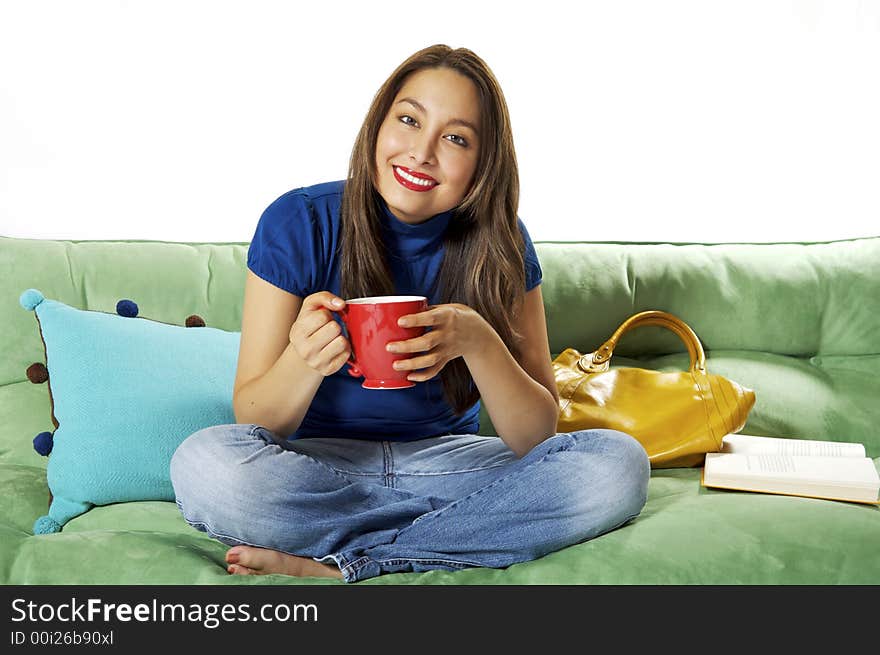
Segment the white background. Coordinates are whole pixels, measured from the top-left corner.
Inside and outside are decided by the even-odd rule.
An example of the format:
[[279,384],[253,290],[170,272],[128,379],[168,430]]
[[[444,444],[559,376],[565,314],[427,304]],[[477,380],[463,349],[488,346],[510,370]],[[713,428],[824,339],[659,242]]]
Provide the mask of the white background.
[[412,53],[435,42],[472,49],[490,65],[504,89],[512,120],[521,178],[520,214],[535,240],[720,241],[814,241],[880,235],[880,1],[820,0],[497,2],[470,0],[325,1],[321,2],[150,0],[0,0],[0,235],[37,238],[249,241],[264,206],[291,188],[344,178],[353,141],[375,92],[395,67]]

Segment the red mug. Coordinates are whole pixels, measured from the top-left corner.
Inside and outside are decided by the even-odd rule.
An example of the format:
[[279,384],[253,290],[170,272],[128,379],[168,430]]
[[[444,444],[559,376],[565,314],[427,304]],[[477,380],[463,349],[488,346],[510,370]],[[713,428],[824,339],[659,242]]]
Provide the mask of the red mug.
[[413,354],[396,354],[387,351],[386,347],[389,342],[406,340],[420,336],[426,331],[424,327],[403,328],[398,325],[398,319],[405,315],[427,311],[427,299],[422,296],[377,296],[348,300],[345,307],[339,312],[347,330],[353,356],[348,361],[350,376],[365,378],[361,386],[367,389],[401,389],[416,386],[406,377],[412,372],[406,370],[398,371],[393,368],[393,362],[410,358]]

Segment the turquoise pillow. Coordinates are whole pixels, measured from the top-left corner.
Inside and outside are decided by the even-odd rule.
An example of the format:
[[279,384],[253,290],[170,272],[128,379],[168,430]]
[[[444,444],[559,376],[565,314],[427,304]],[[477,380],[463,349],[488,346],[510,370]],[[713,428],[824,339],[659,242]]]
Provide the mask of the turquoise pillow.
[[197,316],[186,320],[196,327],[177,326],[137,317],[137,307],[132,301],[119,301],[116,314],[81,310],[44,297],[38,290],[30,289],[21,294],[20,305],[35,312],[45,349],[46,365],[42,376],[35,380],[30,366],[27,376],[37,383],[47,373],[55,433],[43,433],[34,440],[35,448],[48,455],[47,480],[52,497],[47,515],[35,520],[34,534],[58,532],[70,520],[96,505],[143,500],[171,500],[175,498],[169,475],[169,462],[178,445],[192,433],[212,425],[234,423],[232,396],[240,333],[205,327]]

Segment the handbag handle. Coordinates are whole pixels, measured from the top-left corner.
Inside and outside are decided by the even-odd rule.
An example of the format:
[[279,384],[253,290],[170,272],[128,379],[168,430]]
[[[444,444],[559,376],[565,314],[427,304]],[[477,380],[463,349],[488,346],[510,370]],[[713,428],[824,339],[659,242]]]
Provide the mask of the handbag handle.
[[694,372],[699,371],[705,374],[705,354],[699,339],[693,330],[685,323],[674,315],[658,310],[649,310],[635,314],[624,321],[611,336],[599,349],[580,358],[578,365],[581,370],[589,373],[607,370],[614,349],[624,333],[636,327],[653,325],[666,328],[676,333],[684,343],[687,348],[690,358],[690,370]]

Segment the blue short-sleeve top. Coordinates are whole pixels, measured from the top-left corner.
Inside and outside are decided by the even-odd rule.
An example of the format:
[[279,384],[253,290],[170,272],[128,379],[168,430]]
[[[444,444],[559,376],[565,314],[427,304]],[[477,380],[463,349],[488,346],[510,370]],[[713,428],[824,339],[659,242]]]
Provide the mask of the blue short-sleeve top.
[[[248,250],[247,266],[253,273],[277,287],[302,298],[322,290],[340,295],[340,212],[345,180],[294,189],[279,197],[267,207],[260,218]],[[338,372],[324,378],[299,428],[289,438],[312,437],[336,437],[404,441],[446,434],[476,434],[479,429],[479,401],[458,417],[445,399],[439,376],[406,389],[394,390],[369,390],[361,387],[361,379],[350,376],[345,365]],[[417,225],[411,225],[398,220],[380,197],[383,225],[382,229],[396,294],[427,296],[429,304],[439,304],[438,278],[443,258],[443,238],[453,211],[441,213]],[[527,292],[542,282],[542,272],[534,246],[523,223],[519,219],[519,227],[525,242],[525,271]]]

